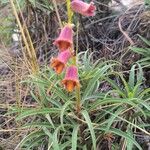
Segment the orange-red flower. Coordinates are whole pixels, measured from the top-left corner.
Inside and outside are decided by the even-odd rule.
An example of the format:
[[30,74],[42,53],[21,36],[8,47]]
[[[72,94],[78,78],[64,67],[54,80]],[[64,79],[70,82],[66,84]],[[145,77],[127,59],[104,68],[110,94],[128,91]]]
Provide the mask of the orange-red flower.
[[65,50],[65,51],[59,53],[58,57],[56,58],[52,58],[51,63],[51,67],[55,70],[57,74],[60,74],[63,70],[64,69],[67,62],[71,56],[71,52],[69,50]]
[[72,92],[76,86],[79,86],[78,71],[77,67],[75,66],[71,66],[67,68],[65,77],[62,82],[62,83],[65,87],[65,88],[68,92]]
[[72,47],[73,41],[73,33],[72,26],[68,24],[61,30],[59,37],[54,41],[54,45],[55,45],[60,49],[58,50],[63,51],[67,49]]
[[93,2],[88,3],[90,4],[84,2],[80,0],[74,0],[71,2],[71,6],[72,10],[85,16],[94,16],[95,14],[96,7],[95,7]]

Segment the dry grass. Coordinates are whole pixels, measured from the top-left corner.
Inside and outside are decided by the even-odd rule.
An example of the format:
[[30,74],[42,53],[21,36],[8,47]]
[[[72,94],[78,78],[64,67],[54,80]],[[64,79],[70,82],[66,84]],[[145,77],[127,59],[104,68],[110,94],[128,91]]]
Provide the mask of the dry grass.
[[1,61],[0,68],[0,75],[1,73],[0,80],[0,112],[1,116],[0,123],[1,121],[0,132],[0,144],[4,149],[8,150],[13,148],[14,149],[20,138],[20,134],[22,136],[23,133],[16,129],[20,126],[15,120],[15,116],[11,115],[6,115],[7,111],[8,110],[13,106],[21,107],[25,100],[28,93],[28,89],[20,83],[23,79],[24,81],[28,74],[28,71],[25,64],[23,59],[15,57],[9,53],[9,48],[3,45],[0,49],[0,63]]

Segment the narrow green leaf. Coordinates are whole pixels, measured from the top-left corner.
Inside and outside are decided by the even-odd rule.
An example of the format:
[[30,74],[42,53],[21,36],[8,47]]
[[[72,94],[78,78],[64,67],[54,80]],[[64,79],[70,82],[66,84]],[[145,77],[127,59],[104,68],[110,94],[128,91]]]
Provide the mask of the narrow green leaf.
[[130,99],[130,91],[129,86],[125,79],[124,79],[123,75],[120,74],[120,77],[124,85],[126,92],[127,95]]
[[41,115],[50,114],[59,114],[60,113],[60,109],[56,108],[43,108],[39,109],[31,108],[33,109],[29,109],[25,111],[21,112],[21,113],[16,119],[16,120],[20,120],[26,117],[34,115],[38,115],[43,114]]
[[140,35],[138,35],[149,47],[150,45],[150,41]]
[[60,120],[62,128],[64,128],[63,121],[64,114],[67,107],[71,104],[72,104],[72,101],[67,101],[63,106],[61,110],[60,116]]
[[[133,150],[133,147],[134,143],[128,138],[126,138],[126,144],[127,142],[126,146],[127,144],[127,150]],[[130,127],[128,127],[127,132],[127,133],[130,137],[134,139],[132,131],[131,132]]]
[[130,71],[129,78],[129,82],[128,82],[130,89],[134,88],[135,82],[135,69],[136,65],[133,65]]
[[141,98],[147,94],[150,93],[150,88],[148,88],[144,90],[140,93],[139,97]]
[[72,137],[72,150],[77,150],[77,136],[79,128],[79,125],[75,125],[73,130]]
[[67,97],[69,96],[64,93],[63,92],[61,89],[62,88],[55,87],[51,89],[53,90],[53,91],[55,95],[56,95],[64,101],[68,101],[71,100]]
[[144,79],[143,74],[143,70],[140,64],[138,63],[137,62],[138,68],[137,79],[137,83],[142,83],[143,79]]
[[45,119],[46,117],[49,122],[51,126],[52,125],[53,128],[55,128],[54,124],[50,115],[49,114],[45,114]]
[[85,110],[84,110],[81,112],[85,119],[90,131],[93,145],[93,149],[96,150],[96,139],[94,130],[93,126],[91,122],[91,120],[87,111]]
[[106,72],[112,65],[107,65],[103,67],[96,71],[93,76],[91,80],[90,78],[90,82],[89,80],[87,87],[84,92],[82,100],[83,102],[86,98],[86,97],[90,95],[91,94],[96,83],[100,78],[104,77],[104,76]]
[[146,57],[148,56],[147,53],[147,51],[143,48],[131,47],[130,48],[131,50]]
[[136,128],[148,135],[150,135],[150,133],[144,129],[141,128],[137,125],[119,116],[117,116],[109,111],[103,110],[101,110],[108,113],[114,116],[115,116],[121,120],[126,122]]
[[59,129],[60,131],[60,125],[54,132],[53,136],[52,140],[53,138],[53,145],[52,145],[54,149],[55,150],[60,150],[58,139],[57,137],[58,135]]
[[45,133],[41,131],[34,131],[36,132],[32,132],[23,139],[17,146],[17,147],[21,147],[28,141],[32,140],[34,138],[40,137],[45,135]]
[[42,126],[43,132],[47,135],[49,139],[48,140],[48,150],[50,150],[51,146],[52,148],[53,141],[52,137],[53,137],[52,133],[51,133],[49,129],[48,131],[48,128],[44,126]]
[[116,115],[111,116],[108,120],[107,118],[108,123],[106,128],[107,128],[106,132],[109,130],[115,119],[116,118],[118,118],[115,116],[119,116],[120,113],[124,111],[122,108],[120,108],[113,113]]
[[61,150],[65,150],[71,147],[71,141],[68,140],[68,141],[60,145]]
[[53,140],[52,137],[53,136],[51,132],[49,131],[47,127],[43,126],[45,127],[42,127],[44,133],[49,137],[49,141],[52,141]]
[[118,104],[116,103],[121,104],[128,104],[134,107],[137,107],[137,104],[136,104],[132,101],[136,99],[131,99],[125,98],[127,99],[123,99],[119,98],[121,99],[117,98],[119,99],[115,98],[117,99],[109,98],[105,98],[107,99],[99,99],[94,102],[93,103],[91,106],[90,111],[102,105],[111,104],[109,103],[116,104],[114,103]]
[[32,97],[36,102],[40,104],[40,100],[37,98],[33,92],[34,91],[30,91],[30,93]]
[[[108,133],[112,133],[120,136],[121,137],[123,137],[129,140],[140,150],[142,150],[141,146],[136,142],[134,138],[133,138],[129,135],[127,134],[129,133],[126,133],[120,130],[121,129],[111,128],[108,132]],[[101,130],[105,131],[108,129],[104,127],[102,127],[98,129]]]
[[138,83],[133,87],[132,91],[133,89],[132,93],[132,97],[130,98],[137,98],[139,93],[140,87],[142,83]]
[[39,142],[40,142],[46,137],[44,136],[39,136],[41,137],[34,138],[34,140],[29,142],[27,149],[27,150],[31,150],[31,148],[34,149],[36,145],[37,146],[39,147]]
[[54,128],[49,124],[51,123],[45,122],[36,122],[32,123],[29,123],[22,126],[21,128],[33,128],[37,127],[41,128],[41,127]]
[[113,88],[115,88],[118,94],[123,97],[125,98],[126,97],[124,93],[118,85],[112,80],[108,78],[105,78],[105,80],[109,82]]

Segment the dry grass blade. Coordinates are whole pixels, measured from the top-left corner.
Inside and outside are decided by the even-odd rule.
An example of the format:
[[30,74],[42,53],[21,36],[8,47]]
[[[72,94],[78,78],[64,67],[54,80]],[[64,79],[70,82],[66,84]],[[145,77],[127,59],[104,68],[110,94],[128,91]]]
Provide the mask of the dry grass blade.
[[25,53],[25,55],[28,59],[29,56],[29,61],[26,63],[30,65],[29,66],[28,68],[32,69],[28,71],[32,72],[30,73],[37,74],[39,70],[39,65],[38,65],[36,56],[35,49],[34,49],[32,41],[25,23],[24,20],[23,16],[18,3],[17,4],[17,0],[16,2],[20,12],[24,25],[22,27],[21,22],[17,13],[17,10],[15,5],[13,1],[14,0],[10,0],[11,6],[13,10],[13,12],[17,21],[19,28],[21,32],[22,37],[26,47],[27,51],[27,53]]
[[122,19],[120,18],[118,23],[119,27],[120,30],[129,42],[130,42],[131,46],[135,44],[134,43],[133,41],[125,31],[123,31],[121,24]]

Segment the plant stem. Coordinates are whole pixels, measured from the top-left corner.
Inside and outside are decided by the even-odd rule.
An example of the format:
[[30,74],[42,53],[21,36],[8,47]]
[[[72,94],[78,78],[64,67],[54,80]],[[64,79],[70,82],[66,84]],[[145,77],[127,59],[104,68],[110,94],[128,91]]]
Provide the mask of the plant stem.
[[80,90],[80,86],[77,86],[76,91],[76,108],[77,114],[79,114],[81,110],[81,97]]
[[[78,86],[76,90],[76,92],[77,98],[76,96],[77,100],[77,101],[76,105],[78,106],[76,106],[77,108],[77,113],[79,114],[81,110],[81,97],[80,86]],[[76,62],[78,51],[78,36],[79,26],[79,22],[77,22],[77,32],[76,36],[77,34],[76,39],[76,47],[75,60],[74,60],[76,64],[77,67],[77,62]]]
[[72,22],[72,17],[73,13],[70,6],[71,3],[70,0],[66,0],[67,6],[67,11],[68,19],[68,23],[71,24]]
[[[80,86],[77,86],[76,89],[76,106],[77,114],[79,114],[81,110],[81,97],[80,90]],[[72,19],[73,13],[70,6],[71,2],[70,0],[66,0],[67,10],[68,20],[68,24],[72,24]],[[72,57],[72,61],[73,65],[77,66],[77,60],[76,62],[77,58],[77,53],[78,49],[76,49],[75,56]],[[73,51],[74,47],[75,46],[72,46],[72,50],[70,51]],[[77,27],[78,29],[78,26]]]

